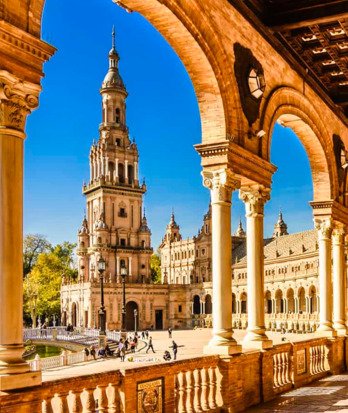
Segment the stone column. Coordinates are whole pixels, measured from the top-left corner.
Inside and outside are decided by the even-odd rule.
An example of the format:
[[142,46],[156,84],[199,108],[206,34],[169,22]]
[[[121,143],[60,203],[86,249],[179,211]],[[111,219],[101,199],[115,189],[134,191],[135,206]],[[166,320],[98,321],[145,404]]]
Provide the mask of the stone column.
[[208,345],[204,347],[204,352],[208,354],[223,354],[227,355],[240,352],[242,347],[238,345],[233,337],[232,322],[232,262],[231,229],[231,201],[232,191],[239,187],[239,182],[228,169],[224,169],[212,171],[203,171],[203,182],[204,186],[210,189],[211,197],[212,221],[212,285],[213,295],[212,299],[213,303],[213,336]]
[[137,181],[138,181],[138,162],[134,162],[134,180]]
[[319,291],[320,297],[319,326],[316,332],[320,335],[329,336],[334,336],[335,332],[332,326],[332,303],[331,256],[331,245],[332,223],[330,219],[315,219],[315,226],[318,232],[319,256]]
[[115,163],[115,175],[117,179],[119,177],[119,173],[118,166],[119,160],[120,159],[116,158]]
[[5,71],[0,71],[0,307],[0,391],[37,385],[41,383],[41,372],[30,372],[29,365],[21,358],[24,350],[23,341],[23,258],[22,254],[23,242],[23,149],[25,136],[24,132],[26,117],[38,104],[39,86],[28,82],[22,81]]
[[247,230],[247,292],[248,324],[247,333],[243,341],[243,346],[262,349],[269,348],[273,345],[271,340],[269,340],[265,333],[264,298],[264,254],[263,231],[264,204],[270,199],[270,189],[257,184],[257,186],[241,188],[239,196],[244,202],[246,210]]
[[337,331],[338,335],[346,336],[347,331],[345,319],[345,305],[346,277],[344,247],[344,241],[345,233],[343,225],[336,224],[332,234],[333,272],[333,304],[334,302],[333,315],[334,329]]
[[126,183],[128,183],[128,160],[125,160],[124,170],[125,182]]
[[132,257],[129,257],[129,269],[128,267],[129,276],[132,276]]

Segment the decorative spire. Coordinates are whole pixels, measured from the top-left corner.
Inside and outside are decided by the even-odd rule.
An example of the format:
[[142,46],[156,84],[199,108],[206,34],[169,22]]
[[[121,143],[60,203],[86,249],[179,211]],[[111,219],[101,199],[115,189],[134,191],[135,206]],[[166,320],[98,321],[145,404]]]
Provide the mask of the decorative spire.
[[288,235],[287,228],[287,224],[284,222],[282,212],[280,209],[278,216],[278,219],[274,227],[273,238],[285,235]]
[[112,50],[115,50],[115,27],[113,24],[112,31]]
[[245,237],[246,235],[246,234],[243,228],[241,218],[239,220],[239,224],[237,229],[235,235],[239,237]]

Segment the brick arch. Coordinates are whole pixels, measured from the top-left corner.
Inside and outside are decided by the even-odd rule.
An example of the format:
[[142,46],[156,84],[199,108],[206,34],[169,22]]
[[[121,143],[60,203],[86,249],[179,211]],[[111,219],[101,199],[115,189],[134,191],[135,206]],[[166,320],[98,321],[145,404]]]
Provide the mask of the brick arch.
[[233,70],[233,63],[230,56],[223,47],[218,37],[218,28],[212,26],[213,24],[208,17],[208,11],[197,2],[179,2],[172,0],[149,0],[145,2],[141,0],[122,0],[122,4],[139,13],[155,27],[168,42],[177,54],[184,65],[191,79],[196,95],[200,111],[202,131],[202,139],[204,143],[211,141],[220,141],[231,135],[238,138],[245,122],[240,107],[240,102]]
[[283,125],[291,128],[300,140],[304,147],[308,157],[311,169],[313,186],[313,197],[314,201],[334,199],[338,196],[338,185],[337,172],[332,140],[331,136],[320,116],[310,101],[302,94],[296,90],[288,87],[282,87],[277,89],[269,96],[264,108],[261,121],[261,128],[267,133],[262,141],[261,156],[265,159],[270,160],[270,155],[272,136],[274,125],[277,121]]

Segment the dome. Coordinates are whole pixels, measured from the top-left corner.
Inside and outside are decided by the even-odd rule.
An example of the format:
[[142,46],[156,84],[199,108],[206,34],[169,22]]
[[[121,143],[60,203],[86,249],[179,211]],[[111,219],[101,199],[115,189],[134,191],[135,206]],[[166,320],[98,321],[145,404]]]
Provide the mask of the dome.
[[84,217],[82,224],[78,232],[79,235],[87,235],[88,233],[88,223],[86,217]]
[[105,77],[102,83],[102,88],[117,88],[115,87],[121,88],[125,90],[125,86],[121,77],[117,69],[115,68],[110,68]]

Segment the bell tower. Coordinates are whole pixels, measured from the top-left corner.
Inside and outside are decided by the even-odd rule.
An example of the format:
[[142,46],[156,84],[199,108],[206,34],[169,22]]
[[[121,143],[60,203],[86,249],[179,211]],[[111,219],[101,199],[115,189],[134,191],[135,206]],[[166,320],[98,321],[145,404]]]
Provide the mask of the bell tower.
[[83,193],[86,197],[86,215],[79,233],[79,244],[78,248],[80,276],[85,281],[92,281],[97,280],[97,261],[101,255],[106,260],[105,282],[120,282],[120,270],[123,266],[127,271],[127,282],[134,283],[145,283],[150,282],[150,257],[152,253],[151,242],[151,233],[148,227],[145,215],[143,217],[143,195],[146,191],[145,182],[139,184],[138,165],[139,156],[136,143],[130,141],[128,128],[126,124],[126,100],[128,93],[119,72],[118,64],[120,59],[115,47],[115,29],[112,33],[112,46],[108,55],[109,67],[101,86],[100,92],[102,99],[102,120],[99,126],[99,140],[92,144],[89,157],[90,169],[90,178],[88,184],[83,185]]

